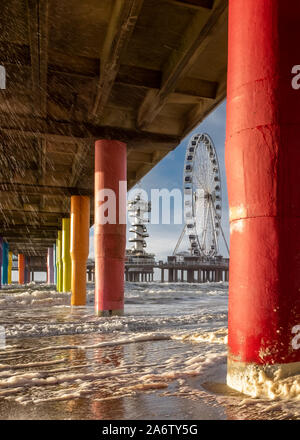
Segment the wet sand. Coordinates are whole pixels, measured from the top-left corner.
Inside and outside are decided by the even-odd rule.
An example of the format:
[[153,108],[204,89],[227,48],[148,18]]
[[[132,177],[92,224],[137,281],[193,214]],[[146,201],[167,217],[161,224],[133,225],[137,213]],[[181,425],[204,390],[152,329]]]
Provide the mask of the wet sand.
[[90,399],[80,398],[62,402],[56,402],[31,406],[24,406],[15,402],[6,402],[0,406],[0,420],[7,420],[90,420],[181,420],[222,420],[227,418],[224,408],[220,405],[216,407],[208,405],[200,401],[189,401],[183,397],[164,396],[157,392],[149,394],[140,393],[135,396],[118,398],[105,401],[96,401],[99,396],[96,392]]
[[[201,399],[186,399],[193,396],[193,389],[205,394],[193,376],[188,376],[167,366],[161,353],[165,352],[167,356],[173,355],[181,358],[187,347],[178,341],[151,341],[111,346],[85,350],[55,347],[71,347],[79,343],[86,345],[108,342],[116,335],[97,336],[93,334],[83,336],[63,336],[44,338],[30,338],[14,344],[8,350],[4,359],[3,350],[0,355],[0,384],[2,379],[16,377],[4,389],[0,387],[0,419],[139,419],[143,420],[168,419],[226,419],[224,411],[217,402],[213,405]],[[48,384],[41,382],[55,376],[57,383]],[[190,348],[194,355],[199,353],[195,346],[191,344]],[[81,388],[81,396],[75,397],[80,385],[87,385]],[[160,366],[156,361],[159,353]],[[34,377],[25,377],[28,372]]]
[[[153,285],[127,285],[127,313],[124,317],[95,318],[92,304],[75,310],[68,307],[69,294],[57,295],[46,286],[32,286],[29,290],[13,289],[0,295],[0,325],[5,326],[7,337],[6,346],[0,350],[0,420],[30,419],[88,419],[121,420],[133,419],[150,420],[161,419],[165,420],[282,419],[299,419],[299,399],[282,399],[252,398],[237,393],[226,386],[226,333],[224,311],[226,307],[226,287],[221,284],[206,286],[163,286]],[[147,312],[142,311],[147,300]]]

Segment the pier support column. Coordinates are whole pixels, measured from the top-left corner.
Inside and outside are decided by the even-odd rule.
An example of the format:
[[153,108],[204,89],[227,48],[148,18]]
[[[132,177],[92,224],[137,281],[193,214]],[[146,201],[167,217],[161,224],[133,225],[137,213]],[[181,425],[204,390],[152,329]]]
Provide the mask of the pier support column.
[[[96,276],[95,291],[95,309],[97,316],[106,315],[122,314],[124,307],[124,271],[126,236],[126,193],[127,169],[126,144],[115,140],[100,140],[95,142],[95,248],[95,272]],[[108,207],[108,211],[107,218],[102,205]],[[110,201],[114,201],[109,208],[105,198]]]
[[175,282],[178,282],[178,273],[177,269],[174,269],[175,277]]
[[62,231],[58,231],[58,236],[56,242],[56,258],[57,278],[57,291],[62,293],[63,289],[63,282],[62,263]]
[[27,260],[27,256],[25,256],[24,259],[24,284],[27,284],[28,282],[28,275]]
[[89,238],[90,216],[90,198],[86,196],[71,196],[71,238],[70,249],[72,264],[71,289],[71,305],[78,306],[86,304],[86,268],[89,251]]
[[48,249],[47,260],[47,276],[48,284],[53,284],[54,282],[54,276],[53,257],[53,247],[49,247]]
[[[18,283],[20,284],[24,284],[25,280],[25,256],[22,254],[18,254]],[[1,259],[2,257],[2,251],[1,253]]]
[[189,270],[191,269],[187,270],[187,281],[188,283],[192,283],[194,281],[194,277],[193,274],[194,276],[193,270]]
[[26,256],[25,257],[25,271],[24,280],[26,284],[30,283],[30,269],[29,265],[30,261],[30,257]]
[[2,269],[3,253],[3,239],[4,238],[0,237],[0,288],[2,287],[1,283],[2,279]]
[[163,284],[164,280],[164,269],[161,269],[161,281]]
[[57,284],[57,277],[56,260],[56,242],[53,246],[53,260],[54,276],[54,284]]
[[2,275],[1,273],[2,279],[2,285],[4,285],[8,284],[8,243],[4,241],[3,240],[2,251]]
[[70,218],[63,218],[62,221],[62,254],[63,276],[63,292],[67,292],[71,291],[71,265],[70,242]]
[[227,384],[232,387],[247,394],[250,378],[262,372],[271,378],[280,368],[280,378],[300,372],[300,299],[299,295],[300,279],[300,195],[299,174],[300,152],[299,144],[300,132],[300,97],[299,84],[296,75],[299,70],[298,61],[300,34],[300,0],[291,0],[287,3],[279,0],[250,1],[229,0],[229,42],[227,108],[226,163],[230,213],[230,252],[228,364]]
[[225,281],[228,282],[229,280],[229,272],[227,269],[225,272]]
[[13,255],[11,251],[9,251],[8,258],[8,284],[11,284],[12,282],[12,257]]

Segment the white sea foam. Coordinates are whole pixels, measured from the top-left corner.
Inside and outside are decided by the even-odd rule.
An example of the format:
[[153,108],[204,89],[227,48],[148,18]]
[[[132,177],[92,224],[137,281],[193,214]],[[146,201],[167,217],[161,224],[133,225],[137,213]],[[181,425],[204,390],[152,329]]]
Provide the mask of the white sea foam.
[[75,309],[70,308],[70,293],[56,293],[48,287],[31,284],[26,291],[13,287],[0,293],[0,324],[5,327],[7,344],[5,349],[0,349],[0,400],[10,400],[23,405],[52,403],[68,400],[93,398],[95,402],[105,402],[142,393],[159,393],[163,396],[179,396],[186,399],[206,401],[211,405],[222,405],[232,418],[299,418],[299,376],[271,381],[265,377],[253,378],[251,398],[235,394],[224,385],[227,351],[227,283],[203,284],[168,283],[164,285],[157,283],[126,283],[125,313],[124,317],[98,318],[93,315],[93,285],[88,291],[88,307]]

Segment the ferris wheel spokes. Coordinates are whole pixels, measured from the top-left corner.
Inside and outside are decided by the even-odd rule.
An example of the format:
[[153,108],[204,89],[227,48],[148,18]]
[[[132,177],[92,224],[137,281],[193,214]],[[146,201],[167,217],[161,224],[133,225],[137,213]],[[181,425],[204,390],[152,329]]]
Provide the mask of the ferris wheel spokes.
[[214,257],[218,252],[218,239],[221,221],[221,183],[218,160],[214,145],[210,137],[206,134],[197,134],[191,138],[187,148],[184,169],[184,206],[186,229],[190,242],[192,255],[207,257]]

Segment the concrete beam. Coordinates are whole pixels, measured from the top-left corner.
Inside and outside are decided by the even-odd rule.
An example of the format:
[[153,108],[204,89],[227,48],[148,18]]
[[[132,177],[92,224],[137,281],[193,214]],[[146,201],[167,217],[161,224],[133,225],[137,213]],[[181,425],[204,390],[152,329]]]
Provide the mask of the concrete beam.
[[140,107],[138,114],[137,124],[140,129],[144,129],[150,125],[166,103],[170,94],[175,91],[178,83],[185,77],[192,66],[204,50],[214,34],[219,25],[219,21],[225,18],[227,11],[227,3],[223,1],[219,1],[211,14],[205,17],[203,11],[196,13],[183,38],[179,47],[172,52],[166,65],[163,72],[162,85],[159,91],[150,90]]
[[207,9],[212,9],[214,2],[214,0],[166,0],[170,3],[181,6],[194,9],[206,8]]
[[108,100],[116,77],[119,69],[122,53],[127,46],[140,13],[143,4],[143,0],[129,0],[125,1],[121,0],[115,0],[113,10],[100,57],[100,75],[95,100],[92,108],[91,117],[98,119],[101,119],[103,110]]
[[183,136],[188,135],[199,123],[203,121],[210,112],[219,104],[224,100],[226,96],[227,82],[227,75],[225,70],[216,92],[216,96],[214,101],[209,104],[205,103],[205,111],[204,108],[203,103],[196,104],[187,115],[183,132]]
[[36,184],[10,183],[10,182],[0,182],[0,192],[11,193],[14,195],[28,195],[32,194],[49,195],[68,196],[69,197],[72,195],[86,195],[91,196],[93,195],[91,190],[83,188],[53,186],[49,186]]
[[48,141],[67,143],[69,142],[74,143],[80,141],[92,144],[98,139],[118,139],[130,145],[132,143],[136,144],[141,143],[153,143],[171,145],[176,145],[180,142],[181,137],[176,135],[146,132],[130,129],[121,128],[109,126],[102,126],[89,123],[71,122],[52,120],[48,118],[30,117],[19,117],[11,118],[4,115],[0,115],[0,138],[2,134],[5,139],[13,138],[17,142],[24,142],[24,138],[44,138]]
[[38,115],[45,116],[47,112],[47,78],[48,58],[47,54],[48,46],[48,0],[27,0],[27,4],[29,32],[30,52],[31,58],[32,80],[33,85],[34,107],[33,109]]
[[82,173],[85,166],[87,157],[91,154],[92,154],[92,147],[93,146],[89,145],[82,144],[78,146],[78,148],[77,152],[74,156],[74,160],[73,160],[71,177],[70,182],[70,187],[76,187],[80,179],[80,177]]

